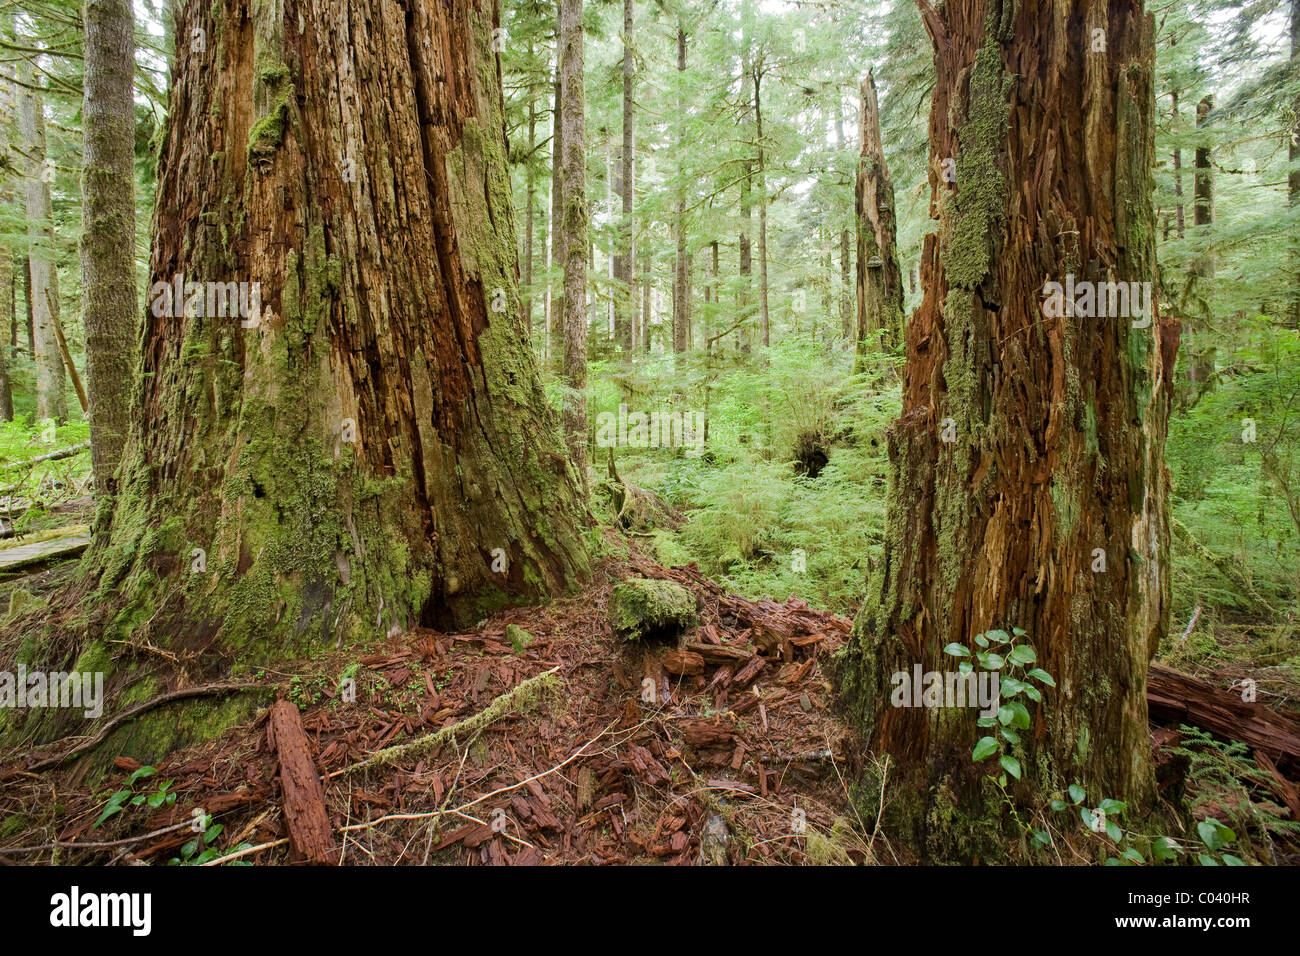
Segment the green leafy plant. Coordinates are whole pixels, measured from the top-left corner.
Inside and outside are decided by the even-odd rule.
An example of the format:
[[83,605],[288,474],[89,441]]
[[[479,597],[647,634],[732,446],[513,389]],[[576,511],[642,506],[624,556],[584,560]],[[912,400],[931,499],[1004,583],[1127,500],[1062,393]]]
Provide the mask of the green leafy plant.
[[1049,687],[1055,687],[1055,681],[1047,672],[1033,665],[1037,662],[1036,652],[1030,644],[1016,642],[1027,633],[1022,629],[1013,627],[1011,633],[998,629],[989,630],[974,637],[975,651],[960,643],[951,643],[944,648],[944,653],[962,659],[957,667],[963,676],[973,670],[972,656],[982,670],[999,674],[999,709],[995,715],[979,718],[978,726],[996,731],[980,738],[974,746],[972,757],[977,763],[997,755],[999,770],[992,773],[999,788],[1005,792],[1008,775],[1019,780],[1023,774],[1020,762],[1008,748],[1020,744],[1019,731],[1028,729],[1031,725],[1030,714],[1023,701],[1015,699],[1022,696],[1037,703],[1042,701],[1042,691],[1033,682]]
[[174,803],[177,795],[169,790],[175,779],[162,782],[153,789],[137,793],[134,786],[142,780],[146,780],[156,774],[156,768],[151,766],[142,766],[131,773],[125,782],[125,787],[115,792],[110,796],[93,827],[97,827],[110,817],[121,812],[129,806],[139,806],[146,805],[153,809]]
[[[253,845],[245,842],[226,850],[219,849],[215,844],[216,839],[224,830],[224,824],[213,824],[211,815],[205,815],[201,820],[202,831],[192,839],[183,844],[179,850],[180,855],[169,860],[169,865],[200,866],[225,855],[249,848]],[[252,866],[247,860],[232,860],[226,865],[235,866]]]

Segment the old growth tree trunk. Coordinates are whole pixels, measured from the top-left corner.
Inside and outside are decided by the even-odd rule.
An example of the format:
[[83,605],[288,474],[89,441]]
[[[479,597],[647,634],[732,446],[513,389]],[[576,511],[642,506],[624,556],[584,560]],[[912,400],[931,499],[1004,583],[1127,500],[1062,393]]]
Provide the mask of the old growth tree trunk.
[[87,0],[85,7],[85,87],[83,107],[83,235],[81,245],[83,285],[83,315],[86,332],[86,375],[89,392],[92,462],[97,492],[111,494],[116,490],[114,477],[128,433],[136,328],[134,161],[134,18],[129,0]]
[[857,370],[861,371],[862,359],[867,346],[895,347],[902,337],[904,303],[902,277],[897,258],[894,188],[886,165],[881,134],[878,100],[873,76],[869,71],[861,86],[861,149],[855,189],[855,217],[857,233]]
[[[900,671],[957,669],[941,649],[991,628],[1021,628],[1055,682],[1015,751],[1026,771],[1010,792],[1025,801],[1077,780],[1092,799],[1126,799],[1137,814],[1154,796],[1145,699],[1146,666],[1167,623],[1169,600],[1167,478],[1163,456],[1177,328],[1172,320],[1111,318],[1047,317],[1042,306],[1045,281],[1151,281],[1155,270],[1152,199],[1153,21],[1138,5],[1099,5],[1086,0],[1034,5],[1003,0],[950,0],[941,12],[920,0],[938,68],[930,120],[932,213],[940,224],[923,248],[923,303],[908,326],[903,412],[888,434],[892,469],[887,540],[839,670],[843,698],[875,750],[895,757],[888,784],[901,822],[931,859],[1006,853],[1002,812],[971,753],[978,735],[976,709],[891,707],[892,674]],[[955,158],[956,182],[944,182],[942,159]]]
[[[324,644],[379,638],[394,628],[469,624],[497,606],[563,591],[578,582],[588,568],[579,533],[585,511],[530,351],[519,302],[517,251],[504,133],[500,68],[491,40],[498,16],[494,0],[413,0],[403,8],[377,0],[329,0],[312,4],[188,0],[179,10],[178,35],[204,30],[206,43],[180,44],[169,135],[162,150],[137,420],[128,441],[110,539],[89,555],[108,616],[93,622],[103,639],[85,653],[103,659],[117,639],[115,673],[159,659],[134,650],[148,642],[187,660],[190,680],[239,672]],[[248,308],[225,316],[194,298],[181,317],[168,312],[161,288],[179,273],[185,282],[260,282],[260,311],[249,287]],[[173,743],[176,730],[162,727],[148,741],[151,750]],[[133,680],[131,693],[150,694],[148,681]]]

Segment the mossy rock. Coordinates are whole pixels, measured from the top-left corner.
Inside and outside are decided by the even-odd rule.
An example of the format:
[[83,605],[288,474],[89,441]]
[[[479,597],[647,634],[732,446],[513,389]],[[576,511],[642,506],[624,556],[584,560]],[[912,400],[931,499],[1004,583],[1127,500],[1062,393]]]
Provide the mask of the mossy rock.
[[673,639],[698,622],[696,599],[691,591],[673,582],[649,579],[629,579],[616,586],[611,597],[610,616],[615,633],[625,640]]
[[514,624],[508,624],[505,631],[505,636],[515,654],[522,654],[525,649],[530,645],[533,639],[530,633],[524,629]]

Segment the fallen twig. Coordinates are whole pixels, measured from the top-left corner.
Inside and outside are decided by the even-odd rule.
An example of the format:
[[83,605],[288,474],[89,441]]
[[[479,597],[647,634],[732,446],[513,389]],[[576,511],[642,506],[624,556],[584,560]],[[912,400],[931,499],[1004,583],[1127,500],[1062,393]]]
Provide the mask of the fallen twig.
[[480,731],[513,711],[521,700],[526,703],[530,694],[556,690],[559,682],[554,675],[559,670],[558,666],[529,678],[495,698],[487,708],[471,717],[415,740],[378,751],[367,758],[342,770],[343,774],[355,773],[370,767],[393,764],[411,758],[422,756],[440,747],[447,742],[456,739],[456,735]]

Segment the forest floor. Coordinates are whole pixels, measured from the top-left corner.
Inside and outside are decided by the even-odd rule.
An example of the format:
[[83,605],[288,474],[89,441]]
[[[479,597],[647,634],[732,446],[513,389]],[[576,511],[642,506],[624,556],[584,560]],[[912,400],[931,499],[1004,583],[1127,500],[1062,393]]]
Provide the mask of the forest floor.
[[[897,860],[872,821],[857,820],[847,795],[852,737],[832,713],[823,665],[846,638],[852,622],[793,599],[781,604],[734,597],[689,568],[666,569],[632,553],[625,561],[607,560],[582,594],[542,607],[515,608],[495,615],[472,631],[450,635],[419,628],[358,652],[341,650],[292,665],[284,696],[298,704],[322,774],[331,826],[343,841],[344,862],[363,865],[440,862],[517,863],[710,863]],[[0,769],[0,846],[45,846],[27,857],[70,863],[167,863],[195,836],[184,824],[200,806],[225,828],[219,847],[269,845],[243,858],[260,863],[290,861],[275,757],[263,710],[257,718],[204,745],[173,753],[136,787],[149,795],[166,779],[175,802],[131,807],[94,827],[107,796],[139,763],[120,757],[110,783],[89,787],[76,761],[38,774],[26,771],[32,757]],[[611,630],[607,605],[613,586],[629,575],[673,580],[694,592],[701,610],[691,656],[675,652],[672,645],[621,641]],[[490,707],[494,699],[549,671],[556,679],[545,693],[518,696],[497,720],[451,736],[438,748],[392,765],[348,772],[375,751],[457,725]],[[341,675],[355,679],[355,702],[345,702]],[[181,824],[168,833],[131,839]],[[531,637],[525,647],[516,627]]]
[[[346,864],[692,864],[909,863],[912,855],[881,829],[882,806],[864,810],[861,794],[850,795],[866,749],[835,714],[825,666],[850,633],[851,621],[792,599],[751,601],[729,593],[691,567],[661,567],[613,532],[607,532],[610,552],[581,593],[548,605],[504,610],[462,634],[416,629],[363,648],[329,649],[259,678],[297,706],[323,786],[330,829]],[[93,781],[90,762],[78,758],[40,770],[34,763],[67,750],[70,741],[44,752],[0,755],[0,862],[92,864],[293,862],[279,758],[266,711],[215,739],[171,754],[150,771],[121,756],[106,780]],[[1154,745],[1181,756],[1193,815],[1253,821],[1242,832],[1256,862],[1288,862],[1296,852],[1296,825],[1270,795],[1267,778],[1251,779],[1243,747],[1157,730]],[[614,585],[631,576],[674,581],[695,594],[701,618],[681,643],[624,641],[611,629],[609,603]],[[0,587],[0,607],[21,587],[34,601],[63,582],[75,563],[65,562]],[[1062,833],[1065,858],[1090,863],[1088,839]],[[196,807],[213,817],[205,846],[188,824]],[[381,765],[359,766],[379,751],[407,744],[414,748]],[[122,810],[100,820],[116,790]]]

